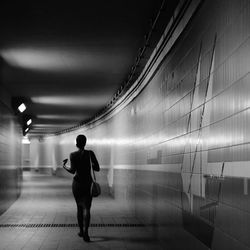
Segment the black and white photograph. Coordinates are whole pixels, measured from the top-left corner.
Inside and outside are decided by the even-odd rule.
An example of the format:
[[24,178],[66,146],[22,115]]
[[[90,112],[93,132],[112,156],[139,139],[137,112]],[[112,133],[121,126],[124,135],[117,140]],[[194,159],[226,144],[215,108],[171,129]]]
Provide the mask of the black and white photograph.
[[235,250],[250,250],[250,57],[250,0],[68,0],[25,0],[21,1],[1,0],[0,5],[0,250]]

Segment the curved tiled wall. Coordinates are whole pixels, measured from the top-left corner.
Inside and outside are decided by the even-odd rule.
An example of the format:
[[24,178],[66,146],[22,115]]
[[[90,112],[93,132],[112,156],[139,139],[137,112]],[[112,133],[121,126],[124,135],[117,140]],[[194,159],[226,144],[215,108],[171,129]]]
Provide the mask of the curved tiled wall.
[[[102,181],[106,181],[115,199],[132,209],[144,222],[155,225],[155,237],[166,241],[166,232],[168,225],[175,225],[197,238],[203,245],[205,249],[250,249],[250,239],[248,235],[250,231],[249,159],[250,155],[249,137],[250,61],[250,2],[246,0],[212,0],[203,1],[191,18],[187,16],[191,10],[187,9],[181,21],[189,21],[187,26],[180,22],[170,38],[161,49],[149,74],[145,77],[140,91],[135,90],[131,97],[105,118],[71,133],[46,138],[41,142],[33,141],[32,163],[36,166],[52,166],[60,171],[61,162],[75,149],[74,140],[77,134],[84,133],[88,138],[88,147],[95,151],[102,167]],[[190,6],[194,6],[200,1],[192,1]],[[181,31],[181,35],[178,39],[177,30]]]

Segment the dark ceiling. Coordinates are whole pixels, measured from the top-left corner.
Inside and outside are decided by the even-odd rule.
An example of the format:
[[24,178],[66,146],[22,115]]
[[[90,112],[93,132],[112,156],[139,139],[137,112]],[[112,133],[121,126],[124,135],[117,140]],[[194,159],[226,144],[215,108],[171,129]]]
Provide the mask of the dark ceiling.
[[13,97],[24,97],[28,100],[26,113],[33,116],[33,122],[29,135],[38,135],[54,133],[76,125],[89,119],[102,110],[110,101],[120,86],[125,84],[137,57],[139,49],[145,45],[145,37],[149,32],[161,6],[163,8],[150,38],[147,48],[134,75],[134,79],[141,71],[169,20],[179,0],[153,0],[149,1],[143,0],[72,1],[21,1],[17,3],[9,1],[1,1],[0,32],[1,36],[0,43],[0,55],[3,61],[2,70],[2,83],[9,91]]

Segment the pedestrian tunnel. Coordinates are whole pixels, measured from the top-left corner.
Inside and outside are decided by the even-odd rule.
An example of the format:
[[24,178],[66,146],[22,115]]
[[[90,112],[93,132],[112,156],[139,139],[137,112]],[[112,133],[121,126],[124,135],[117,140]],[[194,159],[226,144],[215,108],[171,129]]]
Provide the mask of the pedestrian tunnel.
[[[250,80],[250,1],[220,0],[195,1],[179,1],[166,27],[148,56],[144,55],[140,59],[145,61],[139,75],[132,74],[131,83],[120,88],[109,104],[101,112],[79,124],[37,136],[31,130],[24,139],[20,124],[11,104],[12,97],[1,78],[0,87],[0,249],[85,249],[192,249],[230,249],[245,250],[250,249],[250,195],[249,186],[250,170],[249,166],[250,158],[249,114]],[[78,237],[76,206],[72,192],[72,175],[63,169],[63,160],[69,157],[70,153],[76,150],[76,137],[83,133],[87,138],[86,149],[94,151],[100,165],[100,172],[96,173],[97,182],[101,185],[102,194],[93,200],[91,210],[90,235],[92,243],[88,244]],[[69,105],[87,103],[81,96],[74,99],[69,92],[65,101]],[[62,100],[60,96],[55,99],[47,98],[44,104],[49,101],[56,105]],[[10,72],[2,67],[5,53],[1,58],[1,77]],[[90,98],[88,101],[93,103],[104,100]],[[117,57],[111,54],[112,60]]]

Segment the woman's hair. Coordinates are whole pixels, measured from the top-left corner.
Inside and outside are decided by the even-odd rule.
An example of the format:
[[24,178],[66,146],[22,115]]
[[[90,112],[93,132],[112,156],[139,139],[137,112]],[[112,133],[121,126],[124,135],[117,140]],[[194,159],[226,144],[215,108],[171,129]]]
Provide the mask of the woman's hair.
[[81,149],[82,148],[84,148],[86,144],[87,139],[85,135],[78,135],[76,138],[76,146]]

